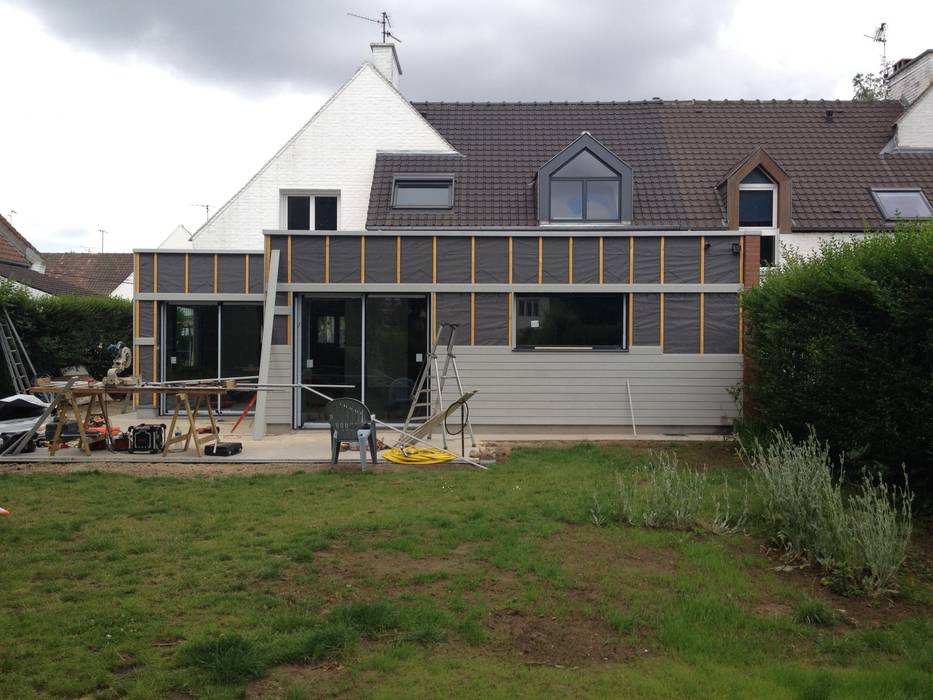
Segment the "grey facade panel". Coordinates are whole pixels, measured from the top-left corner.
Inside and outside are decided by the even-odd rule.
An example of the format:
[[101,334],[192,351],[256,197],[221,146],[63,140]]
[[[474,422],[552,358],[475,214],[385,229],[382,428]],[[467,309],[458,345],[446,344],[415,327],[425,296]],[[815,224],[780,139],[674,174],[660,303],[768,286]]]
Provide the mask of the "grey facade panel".
[[[143,381],[147,382],[154,381],[153,372],[153,354],[154,350],[153,346],[139,346],[138,350],[139,366],[137,370]],[[140,403],[148,402],[149,397],[142,393]]]
[[433,242],[431,237],[421,237],[403,236],[401,242],[401,283],[411,283],[416,284],[431,283],[433,274]]
[[700,352],[700,299],[698,294],[667,293],[664,297],[664,338],[663,349],[665,353],[682,353],[695,354]]
[[289,317],[285,315],[275,315],[273,319],[272,340],[272,345],[287,345],[287,330]]
[[292,283],[324,283],[325,252],[325,238],[321,236],[294,236],[292,240]]
[[550,237],[542,239],[542,282],[565,284],[569,282],[569,246],[567,237],[561,237],[555,238]]
[[739,327],[738,298],[732,294],[705,293],[704,298],[704,353],[739,353]]
[[330,262],[329,283],[357,283],[361,282],[360,273],[361,249],[359,236],[330,236],[330,253],[329,258]]
[[188,293],[203,293],[214,292],[214,272],[215,256],[212,254],[190,254],[188,264]]
[[735,237],[706,237],[705,242],[704,265],[704,283],[708,284],[717,283],[740,283],[740,255],[733,252],[733,245],[738,246],[740,237]]
[[142,253],[138,255],[139,265],[138,275],[139,279],[137,281],[138,291],[144,293],[153,292],[153,272],[154,268],[153,261],[153,254],[149,253]]
[[288,301],[289,297],[287,292],[276,292],[275,299],[275,306],[282,307],[288,305]]
[[629,341],[630,345],[645,346],[660,346],[660,294],[635,294],[633,301],[633,318],[632,322],[633,338]]
[[245,255],[227,254],[222,254],[218,256],[218,291],[222,293],[245,293],[246,289],[246,270]]
[[259,254],[249,254],[249,293],[260,293],[264,291],[265,260],[263,256]]
[[448,332],[440,333],[441,323],[457,324],[456,339],[458,345],[469,345],[470,337],[470,293],[438,293],[436,300],[436,327],[438,331],[438,341],[442,346],[448,342]]
[[476,293],[474,301],[474,345],[507,345],[509,338],[509,295],[504,293]]
[[664,266],[664,282],[674,284],[696,284],[700,282],[700,238],[671,237],[665,239]]
[[370,283],[395,283],[397,279],[397,239],[393,237],[366,237],[365,242],[365,282]]
[[629,260],[630,252],[630,237],[603,237],[603,283],[625,284],[630,282],[630,264]]
[[280,250],[277,282],[280,284],[287,282],[288,266],[288,236],[272,236],[270,239],[270,252],[273,250]]
[[437,283],[469,283],[471,279],[471,243],[468,237],[456,237],[438,236],[437,241]]
[[[266,411],[267,423],[273,425],[290,425],[292,421],[292,391],[288,389],[266,391],[267,398]],[[272,345],[269,372],[269,383],[274,384],[287,384],[292,382],[292,354],[291,347],[286,345]]]
[[185,254],[159,254],[157,264],[157,291],[161,293],[173,293],[185,291]]
[[575,237],[573,241],[572,273],[573,283],[578,284],[595,284],[599,282],[599,238]]
[[634,283],[660,283],[660,238],[652,237],[634,237]]
[[525,284],[538,283],[538,269],[539,241],[538,237],[512,237],[512,283],[517,284]]
[[138,311],[138,332],[140,337],[155,337],[156,335],[154,324],[155,320],[155,315],[154,308],[155,302],[149,301],[141,301],[137,303]]
[[504,237],[476,237],[475,242],[475,282],[480,284],[491,283],[508,283],[508,239]]

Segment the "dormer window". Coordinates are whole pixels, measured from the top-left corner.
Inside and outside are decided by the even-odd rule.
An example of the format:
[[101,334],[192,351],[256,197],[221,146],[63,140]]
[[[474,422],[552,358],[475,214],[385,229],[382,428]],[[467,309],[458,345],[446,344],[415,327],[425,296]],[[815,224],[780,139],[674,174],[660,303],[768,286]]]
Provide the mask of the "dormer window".
[[453,175],[397,175],[393,182],[392,208],[414,208],[418,209],[449,208],[453,207]]
[[632,221],[632,172],[630,167],[589,134],[585,133],[545,164],[538,172],[537,178],[539,219],[544,223],[618,223]]
[[933,208],[920,188],[893,188],[881,189],[872,189],[873,196],[884,218],[889,221],[900,219],[924,219],[933,218]]
[[778,227],[778,208],[777,185],[761,167],[757,167],[744,177],[739,186],[739,229],[756,229],[762,231],[760,242],[762,267],[774,265],[776,261],[776,239],[775,232]]

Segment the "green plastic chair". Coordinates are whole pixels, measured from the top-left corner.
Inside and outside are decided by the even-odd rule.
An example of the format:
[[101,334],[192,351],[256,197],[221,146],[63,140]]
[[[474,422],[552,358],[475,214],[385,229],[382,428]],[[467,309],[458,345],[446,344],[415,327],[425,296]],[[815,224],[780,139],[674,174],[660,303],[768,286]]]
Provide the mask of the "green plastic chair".
[[358,439],[357,431],[365,427],[370,430],[368,441],[373,465],[377,462],[377,447],[376,429],[372,423],[371,414],[367,407],[360,401],[352,398],[337,398],[325,404],[324,412],[330,427],[332,463],[337,464],[341,442],[357,443]]

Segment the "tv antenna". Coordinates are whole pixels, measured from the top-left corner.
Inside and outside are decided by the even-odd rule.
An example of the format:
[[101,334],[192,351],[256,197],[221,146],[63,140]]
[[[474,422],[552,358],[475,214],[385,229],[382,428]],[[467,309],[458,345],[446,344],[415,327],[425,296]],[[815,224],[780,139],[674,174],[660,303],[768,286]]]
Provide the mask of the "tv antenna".
[[13,209],[12,208],[9,213],[9,215],[8,219],[11,226],[13,222],[13,218],[17,211]]
[[104,251],[104,240],[105,234],[109,233],[106,230],[102,229],[97,229],[97,230],[101,235],[101,245],[100,252],[103,253]]
[[390,38],[402,44],[402,41],[390,31],[391,27],[391,19],[388,13],[384,11],[382,11],[379,20],[347,11],[347,15],[374,23],[381,25],[382,39],[382,43],[386,43],[387,39]]
[[203,208],[205,210],[205,214],[206,218],[205,221],[209,220],[210,216],[209,214],[211,206],[210,204],[189,204],[188,206]]
[[886,36],[887,24],[882,22],[872,35],[863,35],[866,37],[872,39],[873,42],[882,44],[883,53],[882,54],[882,69],[881,76],[883,80],[886,76],[888,71],[888,65],[886,55],[886,48],[887,40]]

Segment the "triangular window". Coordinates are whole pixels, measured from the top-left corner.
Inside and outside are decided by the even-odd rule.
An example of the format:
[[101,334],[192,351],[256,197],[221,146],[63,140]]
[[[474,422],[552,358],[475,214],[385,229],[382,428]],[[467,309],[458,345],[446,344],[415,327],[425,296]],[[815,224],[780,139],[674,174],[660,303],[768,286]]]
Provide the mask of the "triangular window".
[[774,180],[770,178],[764,170],[759,166],[746,175],[741,182],[741,184],[754,184],[773,185],[775,184]]
[[611,178],[619,177],[619,174],[613,170],[587,150],[583,150],[569,162],[553,173],[552,177],[584,178],[593,177],[600,178],[604,177]]

